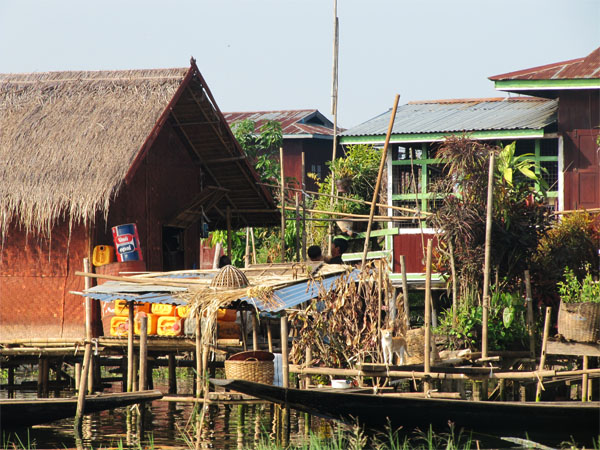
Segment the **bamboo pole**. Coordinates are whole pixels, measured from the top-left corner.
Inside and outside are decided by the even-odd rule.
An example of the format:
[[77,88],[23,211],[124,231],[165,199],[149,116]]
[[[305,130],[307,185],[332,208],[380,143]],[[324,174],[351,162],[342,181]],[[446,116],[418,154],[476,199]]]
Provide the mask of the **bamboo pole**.
[[[86,341],[84,353],[83,366],[79,386],[78,398],[74,423],[74,427],[77,432],[81,430],[83,414],[85,407],[85,395],[87,390],[88,378],[88,373],[90,372],[91,354],[92,350],[91,345],[91,300],[86,296],[85,303],[85,309],[86,337]],[[83,263],[85,273],[90,271],[89,258],[84,258]],[[91,281],[88,276],[85,279],[85,287],[88,288],[91,286]]]
[[286,259],[285,256],[285,228],[286,224],[285,217],[285,187],[284,168],[284,164],[283,149],[284,148],[280,147],[280,160],[281,194],[281,262],[284,263]]
[[282,363],[282,384],[284,388],[289,388],[289,370],[288,347],[288,325],[287,316],[284,311],[281,316],[280,322],[281,326],[281,341]]
[[490,303],[489,288],[491,245],[492,219],[493,201],[493,181],[495,156],[493,152],[490,152],[488,179],[487,206],[486,217],[485,254],[484,267],[483,293],[482,336],[482,357],[487,357],[488,349],[488,319]]
[[[85,297],[85,316],[86,336],[86,340],[91,342],[93,337],[92,320],[92,299],[88,297]],[[94,358],[92,355],[90,362],[90,367],[88,373],[88,382],[87,386],[88,390],[88,394],[92,394],[94,390]],[[90,263],[89,258],[83,258],[83,267],[85,272],[90,272]],[[84,277],[84,286],[86,290],[91,288],[91,279],[88,277]]]
[[305,153],[303,152],[301,153],[302,175],[302,184],[301,186],[302,190],[301,194],[302,204],[302,260],[306,262],[307,256],[306,252],[307,248],[306,219],[306,214],[305,189],[306,185],[305,180],[306,175],[305,168]]
[[148,365],[147,356],[147,339],[148,323],[148,319],[146,315],[142,315],[140,318],[140,334],[139,357],[139,389],[143,391],[147,389],[147,369]]
[[371,206],[365,239],[361,267],[364,267],[367,257],[373,218],[381,184],[382,174],[383,176],[383,170],[387,156],[387,152],[390,139],[394,123],[397,108],[400,96],[396,95],[394,102],[384,146],[382,150],[379,168]]
[[269,322],[267,318],[267,333],[268,347],[268,351],[272,353],[273,353],[273,349],[272,330],[270,320]]
[[202,345],[201,341],[202,337],[201,324],[201,318],[200,313],[197,309],[195,317],[196,321],[195,334],[195,341],[196,363],[196,397],[199,398],[202,396],[202,392],[203,388],[202,379],[204,375],[202,371]]
[[[370,201],[335,195],[328,194],[309,190],[302,191],[306,194],[316,195],[321,196],[348,201],[349,202],[358,203],[371,206],[372,202]],[[390,209],[403,212],[428,216],[433,214],[433,213],[410,208],[403,207],[381,203],[376,203],[376,206],[381,207],[386,209]],[[277,184],[263,183],[257,183],[267,186],[277,188],[281,187]],[[286,187],[287,190],[302,192],[300,189],[290,187]],[[264,211],[272,212],[272,210],[266,210]]]
[[217,242],[215,246],[215,249],[213,259],[213,264],[212,268],[214,269],[218,269],[218,265],[221,251],[222,246],[220,242]]
[[[547,306],[546,310],[544,326],[543,339],[540,360],[538,372],[542,372],[544,368],[546,357],[546,351],[551,319],[551,308]],[[539,402],[541,398],[541,391],[543,388],[543,383],[541,375],[538,380],[536,391],[536,402]]]
[[403,298],[405,314],[406,330],[410,329],[410,309],[409,294],[407,276],[406,266],[405,259],[405,255],[400,255],[400,261],[402,277],[402,286]]
[[231,213],[232,215],[230,206],[227,206],[226,213],[227,238],[227,255],[230,259],[231,261],[232,255],[232,234]]
[[295,220],[296,228],[296,261],[300,262],[300,244],[301,240],[300,231],[300,224],[301,226],[299,207],[299,200],[298,195],[296,192],[295,201],[295,216],[296,222]]
[[[582,402],[586,402],[591,400],[591,390],[589,385],[588,387],[589,375],[584,372],[582,378],[582,393],[581,397]],[[587,355],[584,355],[583,358],[583,367],[582,367],[585,372],[589,367],[589,359]]]
[[256,312],[252,310],[252,322],[253,330],[252,328],[253,340],[253,350],[255,351],[259,350],[258,339],[258,330],[259,324]]
[[449,241],[450,262],[451,266],[452,286],[452,321],[453,325],[457,325],[458,300],[458,296],[457,289],[458,291],[456,269],[455,265],[454,252],[453,246],[451,241]]
[[253,264],[256,264],[257,262],[256,248],[253,230],[253,228],[250,228],[251,239],[252,245],[252,260]]
[[289,372],[301,375],[313,374],[316,375],[328,375],[344,377],[384,377],[405,378],[426,379],[471,380],[493,379],[530,380],[536,380],[540,378],[556,378],[578,376],[582,375],[586,373],[590,375],[595,374],[600,374],[600,368],[596,369],[561,371],[552,370],[534,371],[510,372],[492,372],[481,374],[449,373],[439,372],[431,372],[427,373],[414,371],[402,371],[394,370],[372,371],[356,369],[341,369],[321,367],[304,367],[300,365],[289,364]]
[[530,354],[532,358],[535,356],[535,339],[534,324],[533,307],[532,292],[531,287],[530,274],[529,270],[525,270],[524,274],[525,278],[526,295],[526,299],[527,329],[529,337],[529,346]]
[[127,356],[128,361],[127,370],[127,392],[133,392],[133,380],[136,375],[134,372],[134,308],[134,301],[128,301],[128,328],[127,351]]
[[[426,266],[425,295],[425,303],[424,324],[425,328],[424,345],[424,372],[429,373],[431,369],[431,362],[430,358],[431,354],[431,271],[432,249],[432,239],[428,239],[427,243]],[[425,394],[432,389],[428,382],[425,382],[423,387]]]
[[245,268],[248,268],[250,264],[250,227],[246,227],[246,234],[245,251],[244,258]]
[[383,265],[381,260],[377,260],[378,272],[378,300],[377,323],[377,337],[381,336],[381,330],[382,308],[382,304],[383,284],[382,269]]

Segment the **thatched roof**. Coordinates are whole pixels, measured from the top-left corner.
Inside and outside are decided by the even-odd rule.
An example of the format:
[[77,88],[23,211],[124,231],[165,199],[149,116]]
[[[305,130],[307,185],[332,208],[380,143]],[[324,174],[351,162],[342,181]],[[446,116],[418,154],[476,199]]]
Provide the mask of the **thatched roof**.
[[[224,223],[224,209],[228,206],[234,209],[273,209],[272,199],[267,192],[256,184],[256,175],[242,154],[193,60],[190,68],[119,71],[73,72],[57,72],[26,74],[0,74],[0,227],[4,230],[13,219],[28,230],[49,231],[56,220],[65,217],[72,221],[93,221],[98,211],[107,213],[111,201],[122,186],[130,179],[167,119],[183,128],[188,122],[194,129],[186,129],[185,136],[194,136],[184,143],[199,157],[197,163],[201,165],[214,154],[219,158],[226,180],[239,180],[240,197],[227,193],[218,198],[213,197],[215,222]],[[258,218],[259,223],[276,223],[276,216],[272,214]],[[236,161],[223,164],[225,155]],[[249,222],[239,217],[237,227]],[[225,191],[216,179],[212,184]],[[218,169],[212,169],[215,178],[219,178]]]

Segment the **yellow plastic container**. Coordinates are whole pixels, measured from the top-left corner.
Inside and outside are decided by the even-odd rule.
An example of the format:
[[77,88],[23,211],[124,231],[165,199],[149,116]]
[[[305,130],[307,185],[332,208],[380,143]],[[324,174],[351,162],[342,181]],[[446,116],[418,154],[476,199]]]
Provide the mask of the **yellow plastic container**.
[[[119,299],[115,300],[114,313],[119,316],[128,316],[129,312],[128,303],[126,300]],[[150,303],[141,303],[134,306],[134,312],[141,312],[150,313]]]
[[93,265],[97,267],[108,264],[114,262],[115,256],[115,252],[114,247],[107,245],[99,245],[94,247],[92,257],[92,261]]
[[126,336],[128,333],[129,326],[127,317],[119,316],[112,316],[110,323],[110,335],[119,337]]
[[189,316],[190,308],[189,306],[185,305],[180,305],[176,307],[176,313],[177,317],[183,318],[187,318]]
[[183,323],[184,319],[174,316],[162,316],[158,318],[157,325],[157,334],[160,336],[179,336],[183,334],[184,330]]
[[162,316],[174,316],[175,314],[176,309],[175,305],[167,304],[156,303],[152,303],[151,306],[151,313],[154,314]]
[[159,316],[155,314],[147,313],[143,312],[139,312],[134,319],[134,333],[139,336],[140,332],[140,326],[141,328],[140,318],[144,315],[148,317],[147,326],[147,335],[157,335],[157,323]]

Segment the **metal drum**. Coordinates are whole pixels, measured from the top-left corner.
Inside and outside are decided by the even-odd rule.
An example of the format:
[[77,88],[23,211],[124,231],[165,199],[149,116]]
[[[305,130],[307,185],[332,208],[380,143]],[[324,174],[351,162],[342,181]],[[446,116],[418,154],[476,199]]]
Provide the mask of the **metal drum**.
[[139,260],[143,260],[141,249],[140,247],[138,234],[136,225],[132,223],[112,227],[113,240],[116,248],[117,261],[122,262]]

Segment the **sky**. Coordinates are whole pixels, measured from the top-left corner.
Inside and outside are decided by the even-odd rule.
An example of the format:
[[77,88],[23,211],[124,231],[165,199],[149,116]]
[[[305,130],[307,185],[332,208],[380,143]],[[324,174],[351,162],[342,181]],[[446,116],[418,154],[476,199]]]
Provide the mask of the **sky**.
[[[19,73],[70,70],[107,70],[187,67],[193,56],[222,111],[317,109],[332,120],[331,99],[333,48],[334,0],[0,0],[0,73]],[[339,38],[338,127],[349,128],[391,109],[396,94],[400,94],[400,104],[420,100],[506,96],[494,88],[489,76],[585,56],[600,45],[600,0],[338,0]]]

